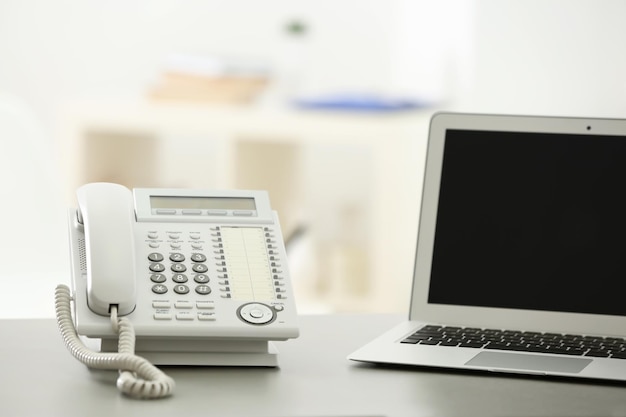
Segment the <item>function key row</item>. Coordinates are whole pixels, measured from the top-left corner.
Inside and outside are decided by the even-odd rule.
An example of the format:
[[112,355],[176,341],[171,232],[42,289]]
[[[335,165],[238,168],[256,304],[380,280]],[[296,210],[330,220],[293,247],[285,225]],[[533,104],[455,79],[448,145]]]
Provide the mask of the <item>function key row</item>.
[[[203,253],[194,253],[190,256],[190,260],[194,263],[191,267],[192,271],[199,274],[203,274],[208,272],[208,268],[204,263],[208,259]],[[183,253],[171,253],[168,259],[173,262],[170,268],[172,272],[179,274],[187,271],[187,266],[181,262],[187,260]],[[148,255],[148,258],[151,262],[149,266],[150,271],[154,273],[160,273],[166,271],[166,266],[161,263],[165,258],[161,253],[153,252]]]
[[173,301],[167,300],[153,300],[152,305],[154,309],[153,318],[156,320],[171,320],[175,318],[177,320],[192,320],[197,319],[201,321],[205,320],[216,321],[215,306],[214,301],[206,300],[197,300],[193,302],[189,300],[177,300]]
[[[191,262],[200,263],[205,262],[207,259],[205,255],[200,253],[193,253],[190,257]],[[148,259],[153,262],[161,262],[165,259],[163,255],[157,252],[153,252],[148,255]],[[185,256],[180,253],[173,253],[169,255],[169,260],[173,262],[182,262],[186,260]]]
[[[157,283],[163,283],[167,281],[166,275],[159,273],[154,273],[156,274],[151,274],[150,278],[152,282]],[[209,276],[205,274],[198,274],[193,277],[194,282],[201,284],[207,284],[210,280]],[[179,284],[188,282],[188,278],[186,274],[182,274],[178,273],[180,274],[175,274],[171,277],[172,281]]]
[[179,311],[174,315],[168,310],[163,311],[156,311],[152,317],[156,320],[171,320],[174,318],[177,320],[194,320],[196,319],[202,321],[216,321],[216,315],[214,312],[210,312],[200,311],[195,314],[191,311]]
[[[167,268],[161,263],[155,262],[148,265],[151,272],[157,273],[164,272]],[[183,264],[177,263],[176,264],[172,264],[170,268],[172,272],[178,273],[182,273],[187,271],[187,267]],[[193,272],[200,273],[204,273],[208,272],[208,267],[204,264],[194,264],[191,268]]]
[[[166,238],[172,240],[178,240],[182,238],[184,233],[178,232],[168,232],[164,234]],[[161,235],[155,231],[151,231],[146,234],[148,239],[153,240],[161,238]],[[201,240],[201,236],[200,232],[189,232],[189,238],[192,240]]]
[[152,231],[147,233],[146,237],[148,246],[155,249],[161,247],[161,245],[165,240],[171,249],[175,250],[180,249],[185,241],[189,242],[193,250],[202,250],[205,243],[200,232],[189,232],[189,234],[178,232],[168,232],[163,234],[155,231]]
[[[211,293],[211,289],[208,285],[204,284],[200,284],[195,287],[195,292],[200,295],[207,295]],[[156,284],[152,286],[152,292],[156,294],[166,294],[169,290],[167,286],[163,284]],[[186,294],[190,292],[190,288],[186,285],[182,284],[178,284],[173,287],[173,291],[178,294],[182,295]]]
[[229,214],[233,216],[254,216],[257,212],[253,210],[230,210],[210,209],[206,210],[196,209],[183,209],[179,210],[175,209],[156,209],[155,212],[158,215],[193,215],[224,216],[228,216]]

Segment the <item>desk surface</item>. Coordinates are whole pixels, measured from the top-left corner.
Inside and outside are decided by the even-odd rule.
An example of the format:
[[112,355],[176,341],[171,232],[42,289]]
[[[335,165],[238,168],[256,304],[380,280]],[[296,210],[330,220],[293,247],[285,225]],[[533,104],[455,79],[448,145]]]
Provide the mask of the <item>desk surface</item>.
[[576,381],[509,376],[436,371],[413,368],[380,367],[346,360],[348,354],[402,319],[396,315],[322,315],[301,317],[301,338],[276,344],[280,352],[280,369],[214,368],[167,368],[166,372],[177,381],[177,390],[173,397],[164,400],[140,401],[123,397],[115,387],[116,372],[110,371],[89,371],[65,350],[53,319],[27,320],[0,320],[2,339],[0,346],[0,416],[96,416],[124,415],[156,417],[161,416],[308,416],[413,416],[626,416],[626,386]]

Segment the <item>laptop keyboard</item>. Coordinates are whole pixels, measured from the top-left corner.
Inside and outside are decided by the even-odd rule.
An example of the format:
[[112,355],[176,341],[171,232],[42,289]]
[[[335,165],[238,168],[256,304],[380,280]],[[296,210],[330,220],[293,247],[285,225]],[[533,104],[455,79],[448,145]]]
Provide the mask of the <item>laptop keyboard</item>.
[[626,339],[622,338],[602,337],[552,333],[531,332],[458,327],[450,326],[426,325],[400,342],[400,343],[445,346],[452,346],[498,350],[506,350],[567,355],[626,359]]

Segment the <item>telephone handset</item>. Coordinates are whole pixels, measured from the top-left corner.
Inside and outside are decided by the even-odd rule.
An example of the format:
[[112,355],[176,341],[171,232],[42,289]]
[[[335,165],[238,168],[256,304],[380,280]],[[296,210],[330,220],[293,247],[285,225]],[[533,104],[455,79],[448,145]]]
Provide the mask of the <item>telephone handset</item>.
[[119,315],[130,314],[135,307],[136,290],[135,271],[135,249],[133,241],[133,210],[132,193],[125,187],[115,184],[92,184],[87,186],[80,187],[77,191],[78,208],[76,222],[83,227],[87,278],[87,303],[90,309],[97,314],[109,315],[111,305],[117,305]]
[[[118,184],[92,182],[77,189],[78,208],[69,210],[70,249],[72,269],[72,290],[64,286],[58,286],[55,301],[57,318],[64,342],[73,355],[90,367],[122,370],[117,386],[127,394],[139,397],[159,397],[171,394],[175,383],[149,362],[162,365],[277,366],[277,352],[271,341],[298,337],[297,316],[277,214],[271,208],[265,191],[223,191],[139,188],[132,191]],[[92,352],[82,344],[78,335],[100,340],[100,352]]]

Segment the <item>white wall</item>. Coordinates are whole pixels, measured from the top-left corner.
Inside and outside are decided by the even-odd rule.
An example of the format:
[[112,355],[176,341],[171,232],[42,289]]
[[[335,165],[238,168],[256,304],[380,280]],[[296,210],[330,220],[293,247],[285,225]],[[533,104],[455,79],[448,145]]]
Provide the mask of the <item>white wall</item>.
[[[308,71],[307,88],[333,88],[366,89],[380,86],[383,82],[388,62],[386,58],[387,38],[391,22],[386,0],[305,1],[271,0],[258,1],[244,0],[130,0],[97,1],[67,0],[0,1],[0,90],[17,93],[26,97],[48,124],[52,123],[54,108],[60,102],[78,97],[127,96],[140,96],[156,78],[168,55],[174,53],[201,54],[253,58],[275,69],[296,58]],[[309,24],[310,32],[295,48],[285,35],[284,26],[290,19],[301,19]]]
[[471,90],[463,99],[460,108],[474,111],[614,117],[626,117],[626,24],[626,2],[619,0],[592,1],[588,0],[480,0],[475,3],[475,21],[473,67]]
[[0,232],[4,238],[0,242],[0,261],[4,266],[0,272],[0,317],[7,316],[13,317],[51,315],[53,310],[53,293],[56,283],[69,283],[66,220],[66,211],[61,207],[62,191],[53,162],[50,144],[42,127],[27,105],[20,98],[0,93],[0,198],[2,202],[0,209]]

